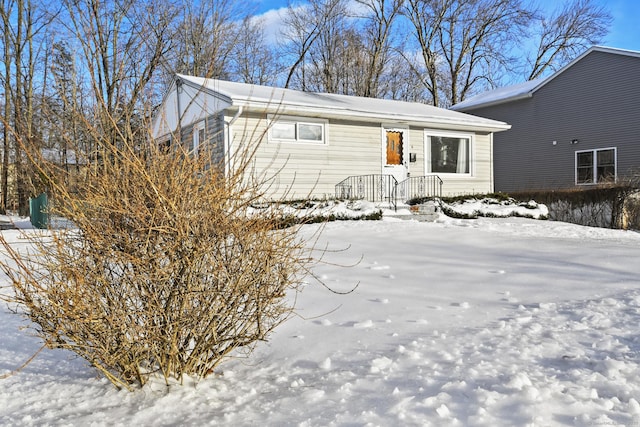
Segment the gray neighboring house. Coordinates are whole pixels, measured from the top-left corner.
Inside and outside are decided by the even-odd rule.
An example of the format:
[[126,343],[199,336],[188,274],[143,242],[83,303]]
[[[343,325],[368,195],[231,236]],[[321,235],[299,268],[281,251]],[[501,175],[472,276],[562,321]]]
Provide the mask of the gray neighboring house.
[[640,52],[601,47],[592,47],[560,70],[548,77],[490,91],[471,98],[453,106],[454,110],[506,122],[512,125],[511,130],[494,134],[494,175],[496,191],[509,192],[574,188],[585,188],[609,180],[621,180],[626,176],[640,174]]

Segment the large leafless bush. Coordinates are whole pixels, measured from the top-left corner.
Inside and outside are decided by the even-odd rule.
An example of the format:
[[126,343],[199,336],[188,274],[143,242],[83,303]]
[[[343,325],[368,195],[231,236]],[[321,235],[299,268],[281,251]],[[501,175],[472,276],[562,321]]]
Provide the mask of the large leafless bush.
[[109,158],[87,172],[87,183],[77,192],[71,192],[65,185],[53,183],[51,216],[67,220],[71,225],[64,229],[53,229],[44,234],[29,234],[31,251],[27,254],[2,241],[12,261],[2,264],[16,289],[11,301],[19,303],[32,321],[36,333],[49,347],[71,350],[85,359],[118,387],[132,388],[145,384],[152,374],[160,374],[167,382],[174,378],[180,380],[186,375],[205,377],[237,348],[248,348],[265,337],[292,312],[291,297],[311,260],[307,244],[298,237],[295,227],[279,228],[278,210],[253,211],[251,205],[262,196],[246,174],[250,156],[236,160],[236,169],[225,176],[217,166],[179,151],[162,152],[155,150],[143,153],[111,147]]

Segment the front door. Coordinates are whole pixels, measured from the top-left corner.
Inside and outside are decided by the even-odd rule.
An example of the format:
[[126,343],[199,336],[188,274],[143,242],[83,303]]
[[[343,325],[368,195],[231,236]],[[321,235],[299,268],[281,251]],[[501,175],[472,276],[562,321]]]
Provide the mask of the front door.
[[385,163],[383,166],[383,174],[388,174],[394,176],[397,181],[400,182],[404,181],[408,176],[408,170],[406,164],[406,159],[407,155],[406,150],[408,145],[405,140],[405,131],[402,129],[385,129],[384,145],[386,151],[385,158]]

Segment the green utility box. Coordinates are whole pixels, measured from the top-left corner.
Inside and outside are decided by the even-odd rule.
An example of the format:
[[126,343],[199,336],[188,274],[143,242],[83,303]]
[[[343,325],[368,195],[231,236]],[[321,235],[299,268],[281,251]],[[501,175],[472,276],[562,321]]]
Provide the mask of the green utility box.
[[49,221],[48,206],[47,196],[45,192],[34,198],[29,198],[30,218],[31,224],[35,227],[39,229],[47,229]]

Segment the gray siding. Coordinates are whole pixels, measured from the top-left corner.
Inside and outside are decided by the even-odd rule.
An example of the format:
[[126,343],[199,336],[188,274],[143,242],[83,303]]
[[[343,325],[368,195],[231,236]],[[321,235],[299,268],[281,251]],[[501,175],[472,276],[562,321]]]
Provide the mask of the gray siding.
[[[207,149],[211,157],[211,163],[215,165],[223,165],[224,159],[224,115],[222,111],[209,116],[204,120],[205,124],[204,130],[206,135],[203,143],[201,140],[201,149]],[[181,133],[181,142],[184,148],[189,152],[193,150],[193,133],[195,127],[201,125],[202,121],[184,126]]]
[[224,165],[224,116],[223,111],[209,116],[206,120],[206,126],[205,130],[206,134],[206,140],[207,148],[211,156],[211,163],[222,166]]
[[[512,125],[512,130],[496,133],[494,137],[495,191],[512,191],[569,188],[575,185],[575,152],[579,151],[613,147],[617,148],[617,170],[619,178],[640,169],[640,57],[594,51],[562,72],[533,94],[531,98],[494,106],[465,110],[470,113],[484,117],[504,121]],[[575,139],[579,140],[577,144],[570,143]]]

